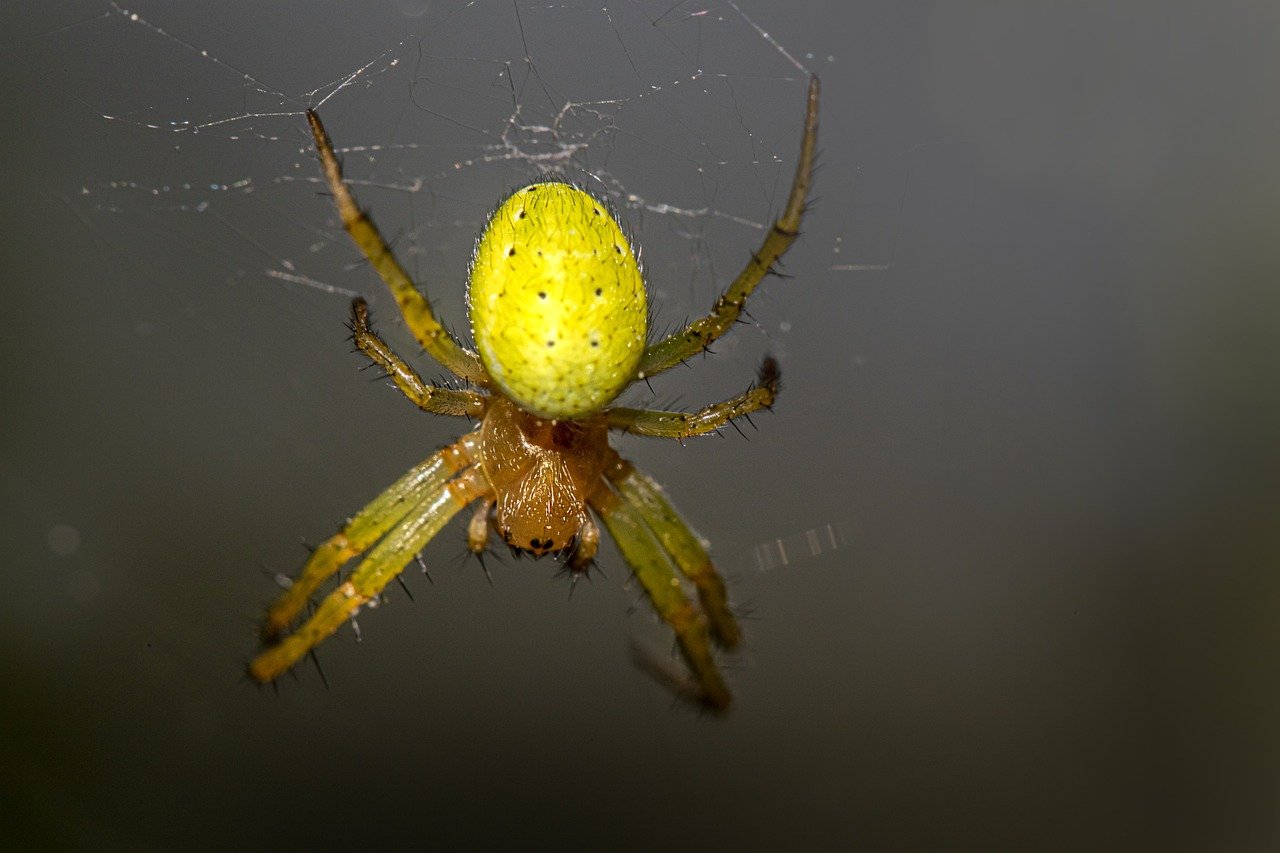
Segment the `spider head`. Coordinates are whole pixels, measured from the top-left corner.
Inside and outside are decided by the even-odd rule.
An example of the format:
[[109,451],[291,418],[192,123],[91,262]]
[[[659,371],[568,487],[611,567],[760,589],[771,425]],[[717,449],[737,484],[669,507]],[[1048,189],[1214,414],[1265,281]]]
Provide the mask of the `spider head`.
[[497,530],[507,544],[514,549],[538,557],[571,549],[576,541],[578,533],[585,519],[579,514],[569,518],[551,517],[537,518],[530,514],[509,511],[505,513],[500,505],[498,511]]
[[571,546],[586,521],[582,499],[562,458],[557,453],[535,456],[533,463],[515,483],[514,487],[499,493],[495,508],[495,526],[502,538],[513,548],[538,556],[563,550]]
[[586,504],[589,493],[598,485],[609,453],[608,436],[604,423],[557,422],[544,420],[529,414],[508,399],[495,395],[483,422],[480,451],[485,474],[494,491],[493,528],[512,548],[538,556],[570,548],[588,523]]

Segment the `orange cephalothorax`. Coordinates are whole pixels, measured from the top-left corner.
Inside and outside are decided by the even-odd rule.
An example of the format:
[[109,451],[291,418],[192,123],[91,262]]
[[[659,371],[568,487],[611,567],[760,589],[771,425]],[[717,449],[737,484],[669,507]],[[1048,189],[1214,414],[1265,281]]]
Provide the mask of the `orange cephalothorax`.
[[539,555],[571,546],[586,522],[586,498],[599,481],[610,453],[605,422],[550,421],[527,413],[505,398],[494,396],[481,428],[481,463],[496,498],[496,528],[509,545]]

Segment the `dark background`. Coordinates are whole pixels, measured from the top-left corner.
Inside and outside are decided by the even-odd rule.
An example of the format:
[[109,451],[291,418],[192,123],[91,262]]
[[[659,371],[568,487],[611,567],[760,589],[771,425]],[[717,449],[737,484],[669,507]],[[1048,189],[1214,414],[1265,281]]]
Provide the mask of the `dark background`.
[[[458,525],[427,549],[434,584],[409,570],[414,603],[401,593],[321,650],[331,689],[307,666],[275,694],[242,678],[272,573],[296,570],[302,550],[465,425],[420,414],[366,375],[342,338],[347,298],[264,275],[292,259],[301,274],[371,297],[388,338],[412,350],[378,282],[354,261],[315,185],[298,111],[312,89],[391,49],[406,63],[342,90],[323,108],[339,146],[430,139],[425,149],[387,147],[347,158],[375,184],[427,182],[427,189],[362,192],[457,325],[469,241],[501,189],[535,173],[524,159],[492,172],[472,164],[444,183],[449,164],[491,153],[509,103],[395,77],[410,64],[436,82],[464,57],[533,66],[588,101],[690,76],[658,55],[613,50],[602,7],[522,6],[523,47],[505,4],[229,3],[199,12],[140,6],[144,19],[184,44],[89,1],[6,4],[0,12],[5,328],[0,340],[0,486],[5,554],[0,622],[0,837],[28,846],[165,849],[449,842],[667,847],[1275,849],[1278,789],[1280,481],[1280,241],[1280,12],[1274,3],[741,2],[752,20],[823,79],[822,167],[805,236],[754,308],[758,323],[654,388],[659,401],[693,406],[740,390],[767,349],[783,361],[785,394],[755,432],[680,445],[626,438],[621,449],[655,475],[708,540],[750,617],[746,650],[725,662],[738,702],[723,722],[678,705],[628,663],[628,640],[667,644],[610,548],[601,577],[572,595],[547,561],[497,564],[492,585],[463,558]],[[728,7],[709,3],[643,26],[670,4],[611,7],[619,44],[690,32],[673,16],[705,9],[705,84],[723,112],[618,110],[637,132],[596,145],[626,189],[662,201],[685,191],[758,224],[784,195],[799,121],[804,77]],[[760,236],[717,215],[680,219],[614,199],[643,242],[664,323],[700,310]],[[276,110],[288,113],[185,134],[139,124]],[[250,177],[252,193],[173,189]],[[726,180],[710,189],[693,174],[723,160]],[[809,532],[836,537],[796,557]]]

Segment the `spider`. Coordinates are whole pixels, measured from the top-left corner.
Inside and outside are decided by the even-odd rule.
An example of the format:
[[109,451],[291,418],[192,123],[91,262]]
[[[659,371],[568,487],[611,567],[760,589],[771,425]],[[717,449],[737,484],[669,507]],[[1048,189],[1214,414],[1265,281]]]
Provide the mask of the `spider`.
[[[383,589],[458,512],[475,503],[466,536],[471,552],[483,554],[493,531],[519,553],[560,555],[575,578],[590,567],[602,536],[592,514],[606,527],[661,619],[671,628],[690,672],[669,678],[677,689],[718,713],[727,709],[732,696],[713,658],[713,644],[731,650],[743,637],[706,549],[654,481],[610,448],[608,431],[678,439],[714,432],[738,417],[772,406],[780,385],[777,364],[766,356],[753,386],[738,396],[693,412],[647,410],[608,405],[625,389],[702,353],[740,318],[746,299],[796,240],[806,202],[815,154],[820,86],[815,75],[809,81],[798,165],[786,207],[736,280],[717,298],[709,314],[650,344],[647,296],[637,257],[621,227],[606,206],[576,186],[560,182],[535,183],[517,190],[498,206],[478,240],[471,265],[468,304],[477,351],[467,350],[442,326],[369,217],[358,207],[321,120],[312,110],[306,113],[322,169],[346,230],[390,289],[407,325],[426,352],[470,387],[448,388],[428,384],[371,330],[366,302],[358,298],[352,303],[352,338],[358,350],[383,369],[408,400],[429,413],[471,417],[480,426],[408,471],[312,553],[299,575],[267,610],[261,634],[264,647],[248,666],[252,679],[268,683],[288,670],[364,606],[375,606]],[[301,621],[300,617],[323,583],[361,553],[365,558]],[[685,593],[683,577],[696,589],[698,605]]]

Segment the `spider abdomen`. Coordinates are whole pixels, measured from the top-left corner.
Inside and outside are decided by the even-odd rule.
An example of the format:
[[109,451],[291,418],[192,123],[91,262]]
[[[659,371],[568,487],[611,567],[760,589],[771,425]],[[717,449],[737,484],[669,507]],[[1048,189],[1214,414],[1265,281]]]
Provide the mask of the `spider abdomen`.
[[598,411],[616,397],[635,377],[647,334],[647,300],[639,266],[628,239],[605,205],[578,188],[565,183],[537,183],[516,191],[496,209],[477,244],[470,276],[469,303],[475,341],[484,366],[497,388],[527,411],[552,420],[576,418]]

